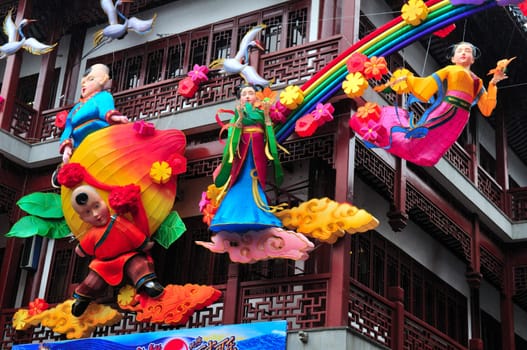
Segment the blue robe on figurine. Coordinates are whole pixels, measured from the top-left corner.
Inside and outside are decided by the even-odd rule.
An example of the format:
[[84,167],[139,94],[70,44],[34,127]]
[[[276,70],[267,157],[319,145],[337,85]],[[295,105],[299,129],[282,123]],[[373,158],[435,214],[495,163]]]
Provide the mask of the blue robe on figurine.
[[113,96],[107,91],[100,91],[85,101],[78,102],[70,111],[67,117],[65,126],[60,140],[62,145],[66,142],[72,142],[73,149],[78,147],[85,137],[95,131],[110,125],[110,117],[116,113]]
[[248,152],[246,159],[236,181],[227,192],[212,220],[209,229],[214,232],[225,231],[242,233],[251,230],[260,230],[272,227],[282,227],[282,223],[274,214],[259,207],[253,194],[253,185],[256,186],[259,199],[266,209],[268,206],[267,200],[264,192],[259,182],[251,177],[251,173],[255,166],[254,160],[252,152]]

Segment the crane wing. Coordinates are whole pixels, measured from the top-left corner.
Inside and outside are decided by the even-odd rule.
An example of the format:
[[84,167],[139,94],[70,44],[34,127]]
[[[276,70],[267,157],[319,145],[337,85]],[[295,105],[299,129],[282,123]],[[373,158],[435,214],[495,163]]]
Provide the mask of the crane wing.
[[144,34],[150,31],[151,30],[156,19],[157,15],[155,14],[151,19],[147,20],[143,20],[139,19],[136,17],[132,17],[128,19],[127,26],[129,30],[132,30],[140,34]]
[[100,5],[103,10],[107,16],[109,24],[116,24],[118,23],[116,6],[114,5],[113,0],[100,0]]
[[15,24],[12,19],[12,9],[10,9],[7,14],[4,20],[3,25],[3,30],[6,35],[8,38],[8,42],[12,42],[16,40],[17,32],[17,28]]
[[53,48],[58,44],[48,45],[44,44],[33,38],[27,38],[23,44],[24,49],[32,54],[36,55],[40,55],[45,54],[53,50]]

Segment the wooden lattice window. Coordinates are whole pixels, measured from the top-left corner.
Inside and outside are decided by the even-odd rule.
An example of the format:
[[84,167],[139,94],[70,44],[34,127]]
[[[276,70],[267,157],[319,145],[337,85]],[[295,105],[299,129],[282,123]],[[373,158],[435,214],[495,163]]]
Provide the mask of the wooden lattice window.
[[225,30],[217,32],[213,34],[212,45],[212,57],[215,59],[223,58],[227,58],[231,56],[232,29],[230,30]]
[[197,245],[194,241],[210,241],[210,233],[207,227],[202,221],[202,217],[195,217],[183,219],[188,230],[166,250],[157,250],[152,254],[156,259],[156,269],[163,284],[182,284],[191,283],[209,285],[217,285],[226,283],[229,259],[227,254],[216,254],[203,247]]
[[[123,61],[120,59],[116,60],[115,60],[108,62],[102,62],[100,63],[105,63],[109,66],[110,70],[110,77],[112,80],[112,89],[114,92],[120,90],[121,85],[122,69],[122,65]],[[91,66],[91,62],[86,65]]]
[[157,49],[152,51],[147,54],[146,65],[146,72],[144,82],[145,86],[147,84],[154,83],[158,81],[162,80],[162,76],[164,51],[163,49]]
[[125,90],[137,87],[139,84],[141,73],[141,67],[143,60],[143,56],[137,56],[131,57],[126,59],[123,74],[124,76],[122,88],[119,90]]
[[56,240],[54,254],[51,265],[46,295],[46,300],[50,303],[59,303],[70,297],[70,283],[73,271],[70,266],[74,266],[75,253],[74,252],[74,244],[70,243],[68,239],[63,239],[59,240]]
[[279,51],[281,47],[282,23],[282,15],[278,15],[266,19],[262,22],[267,26],[262,32],[262,38],[263,46],[268,54],[270,52],[274,52]]
[[307,8],[300,8],[289,12],[288,17],[287,47],[292,47],[304,44],[307,40],[307,19],[308,13]]
[[207,53],[209,40],[209,36],[204,36],[197,38],[193,39],[190,44],[189,65],[188,70],[191,70],[195,64],[202,65],[207,65]]
[[371,231],[363,234],[353,236],[352,245],[351,277],[372,290],[372,292],[387,297],[386,293],[389,286],[398,286],[404,290],[404,302],[405,310],[418,317],[462,344],[466,343],[468,334],[467,327],[467,300],[464,296],[417,262],[410,256],[375,232]]
[[184,74],[184,59],[186,43],[182,42],[183,43],[173,45],[168,48],[167,61],[167,68],[165,74],[165,79],[171,79]]

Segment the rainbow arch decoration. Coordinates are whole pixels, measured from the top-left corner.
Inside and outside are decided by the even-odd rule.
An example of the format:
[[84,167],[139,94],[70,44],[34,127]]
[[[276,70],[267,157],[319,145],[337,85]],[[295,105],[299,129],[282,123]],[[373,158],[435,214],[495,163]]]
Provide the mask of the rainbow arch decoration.
[[[467,4],[453,5],[450,0],[430,0],[425,3],[429,10],[428,15],[422,23],[416,26],[409,25],[405,23],[400,15],[378,28],[351,46],[332,61],[299,88],[304,92],[304,100],[296,109],[292,110],[285,122],[276,128],[277,141],[282,142],[294,132],[296,120],[313,110],[318,103],[324,103],[342,88],[342,84],[348,73],[346,62],[353,53],[358,52],[362,53],[369,57],[376,56],[387,56],[408,46],[422,37],[430,34],[459,20],[498,5],[503,6],[518,2],[501,0],[481,1],[471,1],[483,3],[476,5]],[[455,3],[468,3],[469,1],[459,1]]]

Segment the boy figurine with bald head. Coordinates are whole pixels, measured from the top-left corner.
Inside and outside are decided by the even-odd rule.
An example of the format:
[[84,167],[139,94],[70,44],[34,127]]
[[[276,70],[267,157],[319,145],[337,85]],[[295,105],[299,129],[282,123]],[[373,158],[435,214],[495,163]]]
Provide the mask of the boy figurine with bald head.
[[153,261],[148,252],[153,245],[146,233],[141,230],[131,221],[118,215],[112,215],[106,203],[94,187],[87,185],[82,185],[73,190],[71,197],[71,205],[81,219],[92,227],[80,237],[76,252],[80,256],[92,256],[93,258],[89,266],[90,271],[86,278],[79,284],[74,293],[74,301],[71,312],[76,318],[83,314],[91,301],[102,295],[107,285],[116,286],[121,284],[126,277],[131,281],[138,292],[143,292],[153,298],[159,297],[165,289],[158,281],[154,269]]

